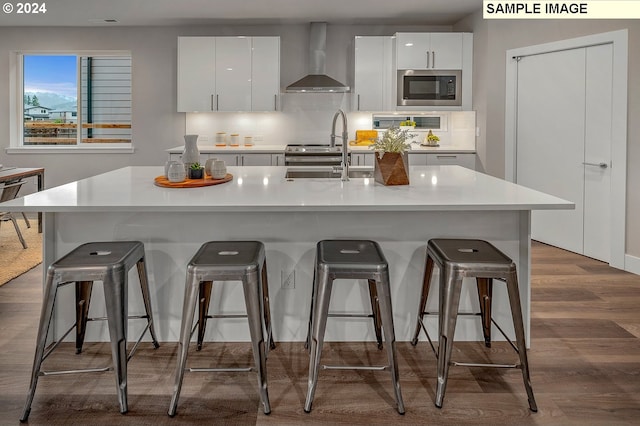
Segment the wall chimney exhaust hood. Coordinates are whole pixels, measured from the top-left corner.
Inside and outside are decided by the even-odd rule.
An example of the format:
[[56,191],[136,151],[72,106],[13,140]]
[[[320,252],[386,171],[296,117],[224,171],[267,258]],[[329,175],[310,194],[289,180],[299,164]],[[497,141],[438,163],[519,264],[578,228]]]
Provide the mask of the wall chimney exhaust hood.
[[310,25],[309,50],[309,74],[301,79],[293,83],[286,88],[286,92],[293,93],[340,93],[349,92],[350,88],[336,80],[328,76],[325,71],[326,47],[326,30],[327,26],[326,22],[312,22]]

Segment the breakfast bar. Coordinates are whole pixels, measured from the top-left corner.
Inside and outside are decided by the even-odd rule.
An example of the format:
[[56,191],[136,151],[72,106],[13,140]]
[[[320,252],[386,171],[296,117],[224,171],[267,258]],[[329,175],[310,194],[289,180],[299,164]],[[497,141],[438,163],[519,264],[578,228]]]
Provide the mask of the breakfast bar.
[[[426,243],[431,238],[477,238],[489,241],[513,259],[517,265],[526,335],[529,339],[530,305],[530,231],[531,211],[539,209],[573,209],[573,203],[459,166],[415,166],[410,169],[410,185],[384,186],[367,177],[353,178],[346,182],[333,178],[286,178],[287,168],[274,166],[228,167],[232,180],[226,183],[198,188],[165,188],[154,185],[154,178],[162,174],[162,167],[127,167],[39,192],[2,204],[6,211],[44,212],[44,268],[80,244],[91,241],[138,240],[144,242],[156,330],[160,341],[178,341],[187,262],[204,242],[216,240],[259,240],[265,243],[274,338],[278,341],[303,341],[306,335],[313,270],[315,244],[322,239],[372,239],[380,244],[389,262],[396,339],[410,341],[416,317],[424,267]],[[368,321],[355,318],[345,323],[328,323],[326,339],[337,341],[376,340]],[[247,322],[234,318],[213,323],[207,330],[207,337],[227,341],[249,341]],[[222,285],[214,288],[211,309],[233,314],[245,312],[239,287]],[[338,311],[361,305],[366,286],[349,286],[348,292],[336,287],[331,306]],[[509,335],[513,334],[506,292],[502,285],[495,285],[493,317]],[[455,340],[482,340],[482,330],[478,320],[460,319]],[[474,286],[463,286],[460,311],[478,311]],[[54,330],[64,330],[74,321],[72,309],[56,313]],[[107,324],[92,326],[87,332],[86,340],[108,340]],[[425,321],[430,332],[437,334],[436,316]],[[144,325],[130,324],[130,335],[137,335]],[[60,291],[59,297],[73,299],[73,290]],[[134,305],[142,296],[132,290],[129,297]],[[437,297],[431,297],[429,309],[437,310]],[[95,292],[94,298],[102,297],[101,292]],[[95,303],[96,312],[103,303]]]

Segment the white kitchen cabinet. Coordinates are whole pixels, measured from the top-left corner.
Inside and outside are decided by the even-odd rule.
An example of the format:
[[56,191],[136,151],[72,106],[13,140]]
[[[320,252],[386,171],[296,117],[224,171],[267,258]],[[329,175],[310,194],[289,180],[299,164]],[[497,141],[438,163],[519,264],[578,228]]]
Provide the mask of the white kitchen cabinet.
[[351,152],[351,160],[350,164],[354,166],[374,166],[374,157],[375,153],[371,152],[372,153],[359,153]]
[[428,153],[427,156],[427,165],[459,165],[463,167],[475,170],[475,162],[476,154],[472,153]]
[[215,57],[216,95],[214,111],[251,111],[251,72],[252,68],[251,53],[251,38],[245,37],[217,37],[215,43]]
[[281,166],[285,165],[285,163],[284,154],[271,154],[271,165],[274,166]]
[[252,153],[248,154],[244,153],[215,153],[213,154],[209,154],[210,157],[214,157],[225,162],[227,166],[268,166],[272,165],[272,154],[266,153]]
[[426,166],[427,164],[427,156],[428,154],[420,152],[410,152],[408,157],[409,165],[412,166]]
[[178,79],[177,86],[178,112],[215,111],[277,111],[280,77],[279,37],[178,37]]
[[459,165],[463,167],[475,170],[475,161],[476,153],[457,153],[451,152],[447,153],[419,152],[409,152],[409,166],[422,166],[427,165],[431,166],[438,165]]
[[215,84],[215,45],[216,39],[212,37],[178,37],[178,46],[177,85],[177,112],[209,111],[214,110]]
[[463,33],[448,33],[396,33],[397,69],[450,69],[455,70],[463,68]]
[[252,37],[252,56],[251,95],[251,111],[276,111],[279,109],[280,77],[280,41],[279,37]]
[[354,56],[354,66],[355,70],[354,79],[355,110],[362,111],[381,111],[393,109],[392,100],[392,87],[395,71],[392,64],[392,49],[393,37],[387,36],[356,36],[354,42],[355,51]]

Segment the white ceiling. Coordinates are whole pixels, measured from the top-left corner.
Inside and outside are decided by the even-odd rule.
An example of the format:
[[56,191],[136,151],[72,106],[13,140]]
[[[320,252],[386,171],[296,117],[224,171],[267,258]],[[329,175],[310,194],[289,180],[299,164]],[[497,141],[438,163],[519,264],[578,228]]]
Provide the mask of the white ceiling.
[[[322,21],[330,23],[354,24],[451,25],[464,17],[481,9],[483,0],[48,0],[38,0],[39,4],[46,3],[46,13],[32,14],[16,14],[17,0],[2,0],[3,5],[8,2],[15,7],[12,13],[0,12],[0,26],[99,26],[150,26],[220,24],[274,24]],[[117,23],[94,22],[94,20],[117,19]]]

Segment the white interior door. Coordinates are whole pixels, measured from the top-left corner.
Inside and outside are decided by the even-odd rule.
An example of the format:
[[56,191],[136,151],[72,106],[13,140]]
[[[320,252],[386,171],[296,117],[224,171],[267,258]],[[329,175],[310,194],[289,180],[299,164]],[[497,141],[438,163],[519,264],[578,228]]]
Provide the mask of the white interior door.
[[517,160],[516,175],[518,183],[574,202],[577,209],[570,211],[533,211],[532,216],[532,238],[547,243],[609,262],[609,241],[611,100],[612,79],[611,68],[611,45],[598,46],[558,51],[523,57],[518,63],[517,88]]

